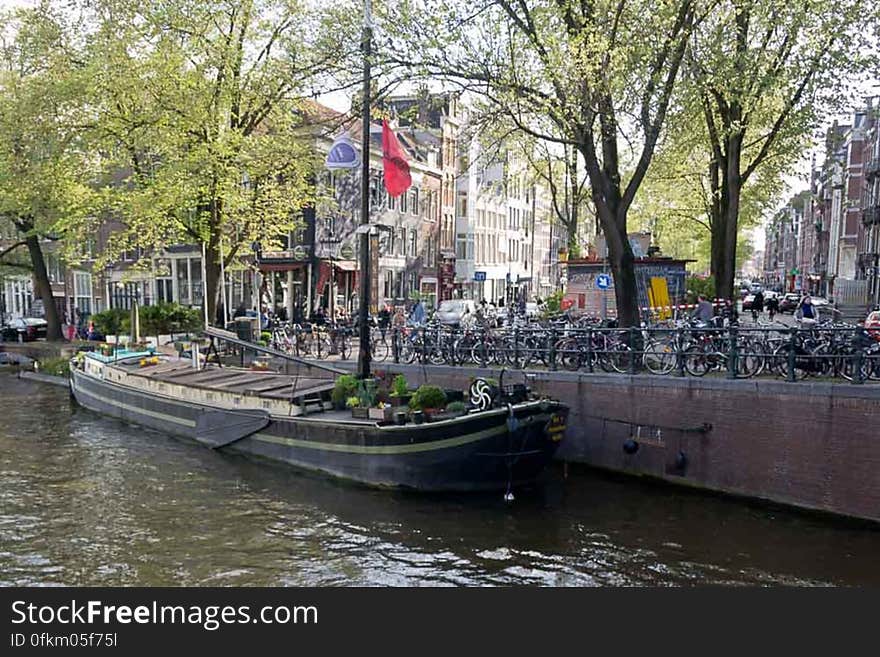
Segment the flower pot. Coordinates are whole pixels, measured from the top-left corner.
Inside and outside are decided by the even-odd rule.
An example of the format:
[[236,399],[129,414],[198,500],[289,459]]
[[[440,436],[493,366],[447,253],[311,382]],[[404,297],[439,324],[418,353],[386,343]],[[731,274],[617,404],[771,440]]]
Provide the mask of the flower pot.
[[392,410],[391,406],[386,408],[368,408],[368,416],[370,419],[374,419],[387,422],[392,420]]
[[395,407],[400,407],[407,406],[411,399],[412,395],[409,394],[398,396],[390,395],[391,404]]
[[369,409],[364,407],[355,407],[351,409],[352,413],[352,418],[367,419],[369,418]]
[[407,421],[407,417],[405,412],[396,412],[394,418],[397,425],[401,426],[405,425]]
[[412,411],[412,419],[415,424],[421,424],[425,421],[425,417],[422,411]]

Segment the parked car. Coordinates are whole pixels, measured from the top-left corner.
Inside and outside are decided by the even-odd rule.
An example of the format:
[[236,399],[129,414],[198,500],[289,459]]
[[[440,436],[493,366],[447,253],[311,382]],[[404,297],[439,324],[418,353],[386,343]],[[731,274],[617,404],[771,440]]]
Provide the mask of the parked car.
[[793,313],[800,301],[801,295],[797,293],[787,293],[780,299],[779,310],[780,313]]
[[47,334],[47,324],[46,320],[38,318],[17,318],[9,321],[6,325],[2,327],[2,336],[4,340],[15,341],[32,341],[41,338],[45,339]]
[[475,302],[471,300],[455,299],[453,300],[445,300],[441,302],[435,313],[435,317],[440,323],[448,325],[458,325],[466,314],[475,314],[476,310]]
[[525,305],[525,313],[527,317],[532,318],[539,316],[539,307],[537,303],[531,302],[527,302]]
[[880,311],[874,311],[869,313],[864,323],[864,327],[869,330],[869,335],[880,342]]

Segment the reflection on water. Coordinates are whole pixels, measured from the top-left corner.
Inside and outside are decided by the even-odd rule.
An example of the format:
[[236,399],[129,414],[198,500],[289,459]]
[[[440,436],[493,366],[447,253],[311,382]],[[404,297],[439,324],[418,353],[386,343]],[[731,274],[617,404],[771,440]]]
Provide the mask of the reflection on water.
[[0,585],[484,585],[535,584],[543,585],[832,584],[880,584],[880,532],[773,509],[751,507],[740,502],[579,472],[563,480],[559,469],[552,471],[545,486],[519,494],[514,505],[506,505],[500,496],[425,496],[372,490],[216,452],[101,417],[72,405],[65,390],[0,375]]

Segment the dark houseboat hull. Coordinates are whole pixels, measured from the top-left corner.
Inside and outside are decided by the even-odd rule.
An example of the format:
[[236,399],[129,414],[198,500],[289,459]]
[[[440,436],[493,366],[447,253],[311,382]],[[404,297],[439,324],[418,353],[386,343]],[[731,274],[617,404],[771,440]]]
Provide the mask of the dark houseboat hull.
[[[268,416],[262,428],[222,447],[227,450],[268,459],[370,485],[433,491],[501,490],[534,481],[553,457],[564,431],[568,408],[559,402],[540,400],[421,425],[388,426],[332,420],[319,413],[306,416]],[[71,390],[79,404],[96,412],[173,435],[199,441],[198,430],[207,414],[218,414],[218,408],[141,391],[96,378],[74,368],[71,373]]]

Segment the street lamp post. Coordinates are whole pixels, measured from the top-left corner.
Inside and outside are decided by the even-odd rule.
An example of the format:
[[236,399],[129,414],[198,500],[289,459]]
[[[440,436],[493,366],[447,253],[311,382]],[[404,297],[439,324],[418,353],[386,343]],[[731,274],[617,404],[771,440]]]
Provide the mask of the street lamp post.
[[[362,120],[361,205],[360,224],[365,227],[370,225],[369,175],[370,171],[370,134],[371,118],[370,114],[371,78],[370,60],[372,53],[372,33],[371,0],[364,0],[363,33],[363,59]],[[370,245],[369,231],[365,230],[360,235],[360,263],[359,342],[359,351],[357,372],[360,379],[369,379],[371,369],[370,338],[368,327],[371,274],[369,249]]]

